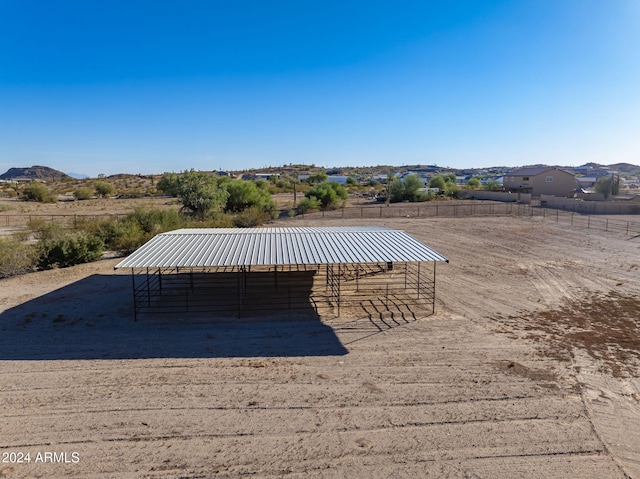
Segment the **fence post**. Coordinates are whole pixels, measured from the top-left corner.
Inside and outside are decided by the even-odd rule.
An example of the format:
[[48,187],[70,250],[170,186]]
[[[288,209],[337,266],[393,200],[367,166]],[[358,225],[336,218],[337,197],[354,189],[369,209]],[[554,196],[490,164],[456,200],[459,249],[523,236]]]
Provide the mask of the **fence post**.
[[606,218],[605,221],[605,231],[608,231],[608,218]]

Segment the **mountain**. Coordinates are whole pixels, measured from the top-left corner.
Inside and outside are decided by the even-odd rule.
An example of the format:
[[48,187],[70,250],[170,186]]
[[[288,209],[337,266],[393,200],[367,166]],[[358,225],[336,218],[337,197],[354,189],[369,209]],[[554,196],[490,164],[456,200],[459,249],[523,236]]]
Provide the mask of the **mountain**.
[[69,172],[68,175],[76,179],[85,179],[89,178],[89,176],[85,174],[79,173]]
[[16,168],[18,167],[11,168],[6,172],[0,176],[0,179],[4,179],[41,180],[59,180],[65,178],[70,178],[68,175],[58,170],[44,166],[31,166],[33,167],[21,168]]

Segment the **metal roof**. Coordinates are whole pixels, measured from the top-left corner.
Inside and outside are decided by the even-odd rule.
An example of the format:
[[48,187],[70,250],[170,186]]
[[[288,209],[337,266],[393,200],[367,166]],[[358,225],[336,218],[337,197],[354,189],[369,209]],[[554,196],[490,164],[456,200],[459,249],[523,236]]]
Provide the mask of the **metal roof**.
[[366,227],[310,227],[288,228],[235,228],[181,229],[157,235],[124,260],[117,264],[115,268],[184,267],[270,265],[319,264],[395,262],[432,261],[448,261],[446,258],[403,231],[381,227],[370,226]]
[[504,174],[506,176],[535,176],[548,171],[553,170],[561,171],[565,173],[574,175],[563,169],[557,167],[547,166],[540,166],[538,167],[525,167],[512,170]]

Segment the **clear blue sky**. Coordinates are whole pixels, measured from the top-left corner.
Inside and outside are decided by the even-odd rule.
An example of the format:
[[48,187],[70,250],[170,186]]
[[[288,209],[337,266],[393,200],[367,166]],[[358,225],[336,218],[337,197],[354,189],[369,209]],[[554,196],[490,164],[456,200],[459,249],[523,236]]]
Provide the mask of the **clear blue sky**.
[[497,165],[518,166],[534,163],[580,165],[587,162],[640,164],[640,0],[565,0],[279,1],[66,1],[0,0],[0,173],[13,166],[47,165],[73,174],[158,173],[189,168],[234,170],[297,163],[333,166],[431,164],[461,168]]

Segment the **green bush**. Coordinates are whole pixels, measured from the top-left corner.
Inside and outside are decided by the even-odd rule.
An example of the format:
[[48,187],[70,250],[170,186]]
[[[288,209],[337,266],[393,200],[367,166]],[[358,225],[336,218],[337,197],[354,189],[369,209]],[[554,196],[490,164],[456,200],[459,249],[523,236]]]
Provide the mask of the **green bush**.
[[11,238],[0,238],[0,278],[4,278],[12,276],[26,273],[35,269],[37,262],[37,254],[33,246],[25,244]]
[[171,196],[177,197],[179,194],[179,189],[180,187],[178,174],[174,173],[165,173],[162,177],[158,182],[156,186],[157,190]]
[[104,248],[104,244],[98,237],[91,235],[86,232],[81,231],[73,233],[66,232],[63,236],[56,238],[41,240],[39,244],[40,253],[39,266],[42,268],[50,268],[55,266],[62,267],[66,267],[82,263],[92,262],[102,258]]
[[126,253],[132,252],[146,242],[151,236],[143,231],[139,224],[133,221],[112,221],[101,229],[98,233],[98,237],[101,238],[107,248],[111,250]]
[[32,233],[35,239],[42,240],[52,239],[59,237],[63,234],[63,230],[61,226],[57,223],[53,222],[48,222],[40,218],[36,218],[29,221],[28,226]]
[[93,191],[91,188],[85,187],[81,187],[79,188],[73,192],[73,195],[76,200],[85,200],[89,199],[93,197]]
[[101,218],[78,223],[77,228],[100,239],[109,250],[124,252],[131,252],[143,244],[156,234],[185,227],[188,225],[188,219],[174,210],[161,210],[156,208],[148,210],[137,208],[122,219],[111,218],[107,219]]
[[467,186],[468,186],[471,188],[479,188],[481,185],[479,178],[475,177],[471,177],[467,182]]
[[175,210],[169,209],[163,210],[156,208],[148,209],[140,208],[136,208],[133,212],[128,214],[123,221],[127,222],[130,221],[138,224],[143,232],[156,234],[162,232],[168,231],[185,227],[188,223],[188,219]]
[[348,197],[348,192],[344,186],[334,181],[330,182],[325,182],[317,184],[311,189],[305,193],[305,197],[308,198],[314,197],[319,200],[320,204],[323,209],[334,209],[339,207]]
[[272,214],[257,206],[250,206],[234,216],[233,222],[234,226],[242,228],[258,226],[267,222],[272,219]]
[[228,194],[224,210],[226,212],[239,213],[249,208],[257,208],[268,214],[265,217],[268,219],[274,216],[276,208],[276,204],[268,190],[268,182],[262,187],[251,181],[239,180],[233,180],[227,182],[225,186]]
[[314,196],[305,197],[300,200],[297,205],[296,210],[297,214],[303,214],[313,210],[317,210],[321,207],[321,203],[319,199]]
[[57,197],[50,192],[45,185],[39,182],[34,181],[30,183],[22,190],[23,198],[28,201],[32,201],[46,203],[53,203],[57,201]]
[[97,195],[101,198],[106,198],[104,197],[110,196],[114,194],[116,190],[114,185],[110,183],[103,181],[96,181],[94,184],[95,191]]

